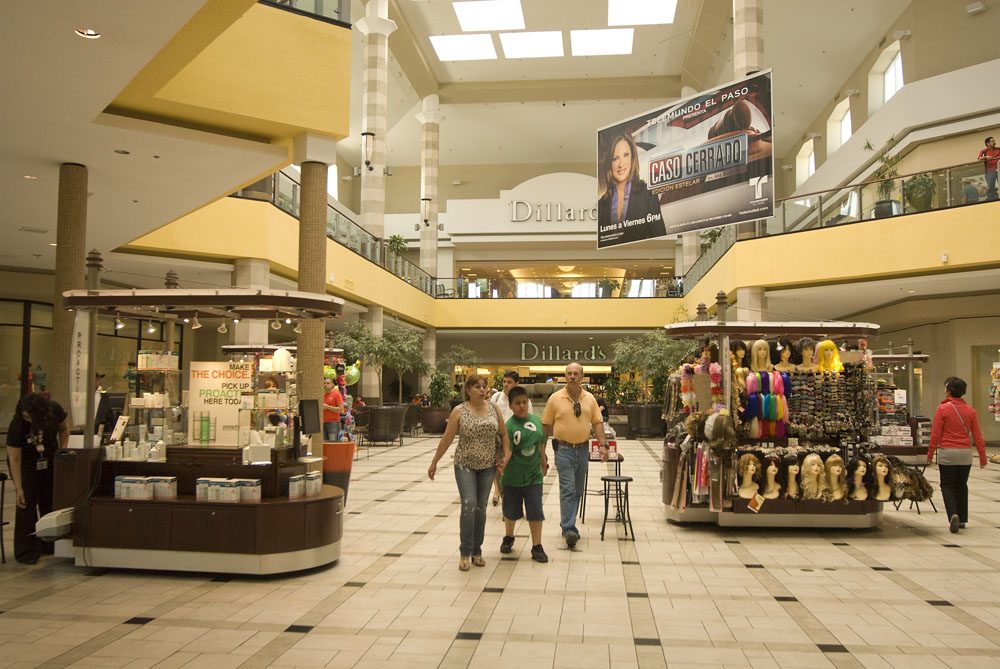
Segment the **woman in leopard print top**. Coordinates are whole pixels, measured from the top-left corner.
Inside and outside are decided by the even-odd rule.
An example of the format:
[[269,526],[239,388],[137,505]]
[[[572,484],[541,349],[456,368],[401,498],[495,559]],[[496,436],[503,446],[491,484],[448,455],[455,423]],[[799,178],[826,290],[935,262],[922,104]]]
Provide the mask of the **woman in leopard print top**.
[[[452,410],[446,430],[441,439],[428,471],[429,479],[434,480],[438,463],[448,449],[457,433],[459,440],[455,455],[455,475],[461,500],[460,529],[460,570],[468,571],[470,563],[485,567],[482,551],[485,529],[487,505],[496,467],[501,464],[509,449],[507,431],[496,407],[487,401],[488,380],[484,375],[472,374],[465,383],[465,390],[468,400]],[[503,446],[503,453],[498,453],[496,445],[498,434]]]

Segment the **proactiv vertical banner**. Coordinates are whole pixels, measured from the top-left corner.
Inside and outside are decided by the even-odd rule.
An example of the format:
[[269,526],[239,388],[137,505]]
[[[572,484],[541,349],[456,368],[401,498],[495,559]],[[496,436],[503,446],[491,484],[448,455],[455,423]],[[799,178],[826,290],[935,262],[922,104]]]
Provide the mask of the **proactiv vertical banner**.
[[773,171],[771,73],[770,69],[617,123],[598,130],[598,249],[648,239],[773,216]]

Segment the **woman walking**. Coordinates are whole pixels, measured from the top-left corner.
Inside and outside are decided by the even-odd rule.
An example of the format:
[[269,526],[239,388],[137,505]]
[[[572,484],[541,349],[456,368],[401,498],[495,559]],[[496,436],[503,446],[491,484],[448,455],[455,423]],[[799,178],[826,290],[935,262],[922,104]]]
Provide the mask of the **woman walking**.
[[937,449],[941,489],[951,532],[956,533],[968,523],[968,488],[967,483],[973,459],[972,446],[977,449],[981,468],[985,468],[987,463],[985,445],[975,410],[962,399],[967,387],[966,382],[956,377],[950,377],[945,381],[946,397],[937,408],[933,419],[927,464],[931,463]]
[[[496,407],[487,401],[488,380],[484,375],[472,374],[465,383],[467,401],[453,409],[428,471],[429,479],[434,480],[438,463],[450,446],[457,433],[459,441],[455,455],[455,475],[461,500],[460,527],[460,570],[469,571],[470,563],[480,567],[486,564],[481,552],[484,538],[487,506],[496,468],[510,453],[507,431]],[[497,451],[497,434],[502,444],[503,453]]]

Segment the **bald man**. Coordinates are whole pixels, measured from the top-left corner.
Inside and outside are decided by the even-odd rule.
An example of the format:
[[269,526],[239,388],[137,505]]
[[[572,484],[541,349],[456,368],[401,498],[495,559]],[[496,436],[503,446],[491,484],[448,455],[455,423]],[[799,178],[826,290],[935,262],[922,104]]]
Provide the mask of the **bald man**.
[[554,457],[560,484],[561,531],[568,547],[572,550],[579,539],[579,532],[575,524],[576,515],[580,500],[585,491],[584,484],[589,462],[589,448],[591,428],[599,441],[602,462],[608,461],[608,449],[601,411],[594,396],[582,387],[583,367],[574,361],[565,367],[566,387],[550,395],[542,416],[543,430],[547,438],[551,437],[555,453]]

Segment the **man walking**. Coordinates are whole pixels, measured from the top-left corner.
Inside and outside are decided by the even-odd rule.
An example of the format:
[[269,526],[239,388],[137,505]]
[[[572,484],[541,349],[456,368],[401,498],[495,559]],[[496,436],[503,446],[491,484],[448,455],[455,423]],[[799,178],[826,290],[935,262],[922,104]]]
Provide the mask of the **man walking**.
[[994,138],[992,136],[986,138],[985,143],[986,147],[978,154],[978,159],[984,163],[987,186],[986,200],[998,200],[997,182],[998,172],[998,160],[1000,160],[1000,149],[997,148]]
[[561,531],[568,547],[572,549],[579,539],[579,533],[575,524],[575,520],[580,500],[585,491],[584,486],[589,460],[589,439],[592,426],[600,445],[601,462],[608,461],[608,449],[601,411],[594,396],[582,388],[583,367],[574,361],[565,367],[566,386],[550,396],[543,412],[542,423],[546,438],[552,437],[552,443],[555,450],[555,462],[559,477],[560,491]]

